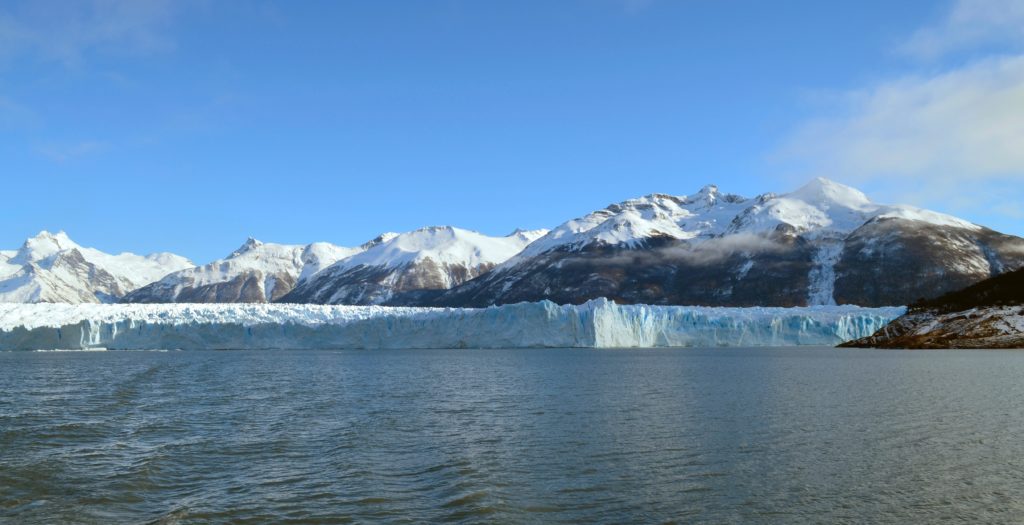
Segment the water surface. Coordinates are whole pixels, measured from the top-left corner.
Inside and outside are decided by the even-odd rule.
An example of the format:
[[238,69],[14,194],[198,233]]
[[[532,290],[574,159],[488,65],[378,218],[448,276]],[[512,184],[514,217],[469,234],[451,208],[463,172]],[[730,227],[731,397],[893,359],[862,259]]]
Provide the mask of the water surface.
[[904,351],[781,349],[295,351],[0,353],[0,523],[317,523],[384,522],[551,523],[702,522],[726,523],[1024,521],[1024,353],[1008,351]]

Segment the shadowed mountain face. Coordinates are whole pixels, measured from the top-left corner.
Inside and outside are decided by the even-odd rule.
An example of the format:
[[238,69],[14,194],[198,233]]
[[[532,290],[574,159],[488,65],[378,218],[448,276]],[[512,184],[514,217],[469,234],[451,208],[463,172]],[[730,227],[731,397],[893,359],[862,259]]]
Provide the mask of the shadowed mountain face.
[[845,240],[843,251],[836,265],[835,299],[841,303],[871,305],[907,305],[922,298],[933,298],[1024,265],[1024,240],[983,228],[974,230],[939,226],[920,222],[894,219],[882,219],[869,222],[854,232]]
[[177,302],[182,303],[262,303],[277,300],[291,290],[295,283],[295,276],[290,273],[267,274],[258,270],[245,270],[223,281],[202,285],[194,285],[184,284],[179,288],[156,285],[150,286],[128,295],[122,302],[151,303]]
[[794,306],[806,303],[808,275],[812,267],[812,248],[799,238],[774,234],[755,256],[741,251],[719,251],[710,247],[696,248],[687,242],[666,238],[654,238],[632,247],[596,245],[577,250],[555,249],[524,261],[508,273],[491,273],[465,284],[438,298],[435,303],[441,305],[483,306],[546,299],[559,303],[579,303],[604,296],[621,303],[752,306],[768,304],[779,306]]
[[910,308],[911,312],[930,311],[947,313],[956,312],[979,307],[999,307],[1024,305],[1024,268],[988,279],[961,290],[945,294],[937,298],[912,304]]
[[488,273],[440,295],[432,304],[448,306],[480,306],[546,299],[562,303],[580,303],[603,295],[619,302],[723,306],[797,306],[821,304],[854,304],[866,306],[904,305],[921,298],[930,298],[1024,265],[1024,239],[1006,235],[948,216],[907,206],[888,206],[871,203],[860,191],[821,178],[792,193],[783,195],[768,194],[752,199],[720,194],[714,186],[688,197],[653,195],[618,204],[566,223],[527,247],[522,253]]
[[460,283],[490,270],[494,264],[483,264],[471,267],[456,264],[442,263],[428,258],[413,262],[408,262],[396,267],[360,265],[341,271],[328,273],[284,296],[279,302],[325,304],[364,304],[417,305],[427,303],[455,283]]

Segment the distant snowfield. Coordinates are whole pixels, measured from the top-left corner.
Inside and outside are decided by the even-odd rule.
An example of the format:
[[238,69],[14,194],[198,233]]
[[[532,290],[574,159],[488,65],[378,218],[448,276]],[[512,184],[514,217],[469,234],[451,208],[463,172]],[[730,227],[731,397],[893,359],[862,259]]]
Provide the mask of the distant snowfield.
[[797,308],[722,308],[638,305],[620,305],[600,298],[581,305],[558,305],[546,301],[477,309],[269,304],[0,304],[0,350],[81,350],[103,348],[115,350],[192,349],[322,349],[495,348],[575,347],[580,348],[834,345],[872,334],[905,311],[903,307],[865,308],[850,306],[820,306]]

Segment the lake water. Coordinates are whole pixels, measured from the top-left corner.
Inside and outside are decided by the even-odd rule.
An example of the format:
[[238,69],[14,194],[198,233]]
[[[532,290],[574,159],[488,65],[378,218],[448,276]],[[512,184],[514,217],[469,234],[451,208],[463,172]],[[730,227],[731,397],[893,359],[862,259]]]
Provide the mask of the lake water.
[[295,351],[0,353],[0,523],[344,523],[348,522],[613,523],[661,522],[778,523],[1024,521],[1024,351],[888,351],[795,348],[779,349]]

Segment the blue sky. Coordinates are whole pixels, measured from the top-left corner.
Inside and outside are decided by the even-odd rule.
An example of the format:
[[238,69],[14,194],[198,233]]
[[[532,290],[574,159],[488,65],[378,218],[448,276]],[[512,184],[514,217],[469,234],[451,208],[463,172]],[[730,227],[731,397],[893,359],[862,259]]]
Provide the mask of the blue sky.
[[35,1],[0,4],[0,182],[4,191],[0,247],[13,248],[41,229],[66,230],[77,242],[109,251],[174,251],[202,263],[226,255],[250,235],[269,242],[358,244],[383,232],[447,223],[496,235],[522,228],[550,227],[605,205],[652,192],[689,194],[708,182],[744,195],[791,190],[813,176],[826,176],[861,188],[878,201],[910,203],[958,215],[1009,233],[1024,234],[1024,3],[1013,0],[785,2],[706,0],[206,2],[190,0]]

